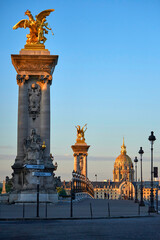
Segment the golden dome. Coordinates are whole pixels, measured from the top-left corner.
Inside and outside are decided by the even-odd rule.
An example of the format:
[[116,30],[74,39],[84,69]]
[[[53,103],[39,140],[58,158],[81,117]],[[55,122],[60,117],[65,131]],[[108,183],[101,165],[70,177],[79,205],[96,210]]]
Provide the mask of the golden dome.
[[125,153],[127,153],[125,144],[124,143],[124,137],[123,139],[123,143],[121,147],[121,154],[116,158],[115,163],[114,165],[116,166],[120,166],[125,165],[126,167],[129,166],[131,166],[129,167],[133,166],[133,164],[131,158]]
[[123,143],[121,147],[121,153],[116,159],[114,164],[113,177],[113,181],[117,182],[126,181],[130,181],[132,182],[134,178],[134,173],[133,164],[131,158],[125,153],[127,153],[125,144],[124,143],[124,137],[123,139]]
[[132,161],[130,157],[128,155],[124,154],[120,154],[116,159],[115,161],[115,165],[122,165],[123,164],[128,165],[132,165]]

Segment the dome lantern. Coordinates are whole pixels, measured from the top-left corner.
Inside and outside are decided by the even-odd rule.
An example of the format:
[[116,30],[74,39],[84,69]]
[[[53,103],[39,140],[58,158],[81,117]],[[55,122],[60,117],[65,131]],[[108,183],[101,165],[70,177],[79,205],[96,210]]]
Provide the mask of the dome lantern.
[[126,154],[127,153],[125,144],[124,143],[124,136],[123,139],[123,145],[121,147],[121,154]]

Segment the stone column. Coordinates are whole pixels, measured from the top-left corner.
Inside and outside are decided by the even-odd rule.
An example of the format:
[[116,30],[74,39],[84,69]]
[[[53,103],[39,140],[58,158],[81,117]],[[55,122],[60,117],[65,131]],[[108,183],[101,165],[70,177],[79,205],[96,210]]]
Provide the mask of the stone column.
[[24,157],[24,151],[23,144],[24,140],[27,136],[28,122],[27,123],[28,109],[28,96],[27,87],[27,83],[25,83],[25,80],[28,80],[29,77],[24,75],[17,75],[17,84],[19,85],[19,89],[18,106],[18,119],[17,136],[17,159],[18,161],[23,159]]
[[74,158],[74,171],[77,172],[77,155],[75,154],[73,154]]
[[83,156],[85,157],[83,158],[84,162],[83,173],[86,178],[87,178],[87,154]]
[[1,194],[6,194],[6,192],[5,181],[3,179],[3,185]]
[[41,133],[40,133],[42,141],[45,141],[46,148],[44,152],[44,156],[45,158],[50,156],[50,85],[49,83],[45,83],[44,87],[41,88],[41,110],[40,119],[41,129]]
[[[31,191],[31,190],[35,191],[36,187],[36,180],[32,173],[33,171],[29,169],[24,169],[23,165],[28,163],[33,164],[37,164],[38,158],[41,158],[41,164],[45,164],[45,170],[52,173],[51,177],[41,178],[40,185],[40,190],[42,189],[47,192],[53,190],[51,191],[55,191],[55,185],[54,172],[57,167],[53,165],[52,160],[50,156],[50,86],[52,82],[52,75],[58,60],[58,55],[50,55],[50,52],[46,49],[37,49],[33,47],[30,49],[24,49],[20,51],[20,54],[15,55],[11,55],[12,63],[17,73],[17,82],[19,86],[18,115],[18,123],[17,146],[17,156],[14,164],[12,168],[14,172],[13,175],[13,187],[15,191],[25,191],[23,190]],[[32,141],[34,143],[31,148],[27,144],[31,144],[30,140],[32,129],[35,129],[37,138],[37,143],[33,138]],[[42,142],[40,141],[45,141],[46,147],[42,155],[41,152]],[[25,141],[25,154],[24,151],[24,139]],[[36,144],[38,144],[36,149],[35,146]],[[35,152],[34,147],[36,150]]]

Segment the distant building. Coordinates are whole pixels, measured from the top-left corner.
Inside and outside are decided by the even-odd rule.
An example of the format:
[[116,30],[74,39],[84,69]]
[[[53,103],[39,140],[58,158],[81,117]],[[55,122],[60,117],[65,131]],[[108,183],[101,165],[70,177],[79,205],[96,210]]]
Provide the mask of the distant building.
[[114,164],[113,177],[113,181],[116,182],[128,181],[133,182],[134,180],[134,173],[133,164],[131,158],[125,153],[127,153],[125,144],[124,143],[124,137],[123,139],[123,145],[121,147],[121,153],[116,159]]
[[108,181],[110,182],[92,182],[92,184],[94,187],[94,198],[97,199],[119,199],[119,184],[118,182],[114,182]]
[[[130,199],[134,199],[135,195],[135,182],[128,182],[124,183],[114,182],[92,182],[92,184],[94,187],[94,198],[97,199],[126,199],[126,200]],[[143,183],[143,194],[144,200],[149,200],[150,198],[150,188],[151,184],[150,181],[146,181],[144,182]],[[154,188],[153,193],[155,198],[156,197],[157,187],[159,186],[159,182],[158,181],[154,181]],[[139,182],[137,183],[138,193],[138,197],[140,200],[140,195],[141,183]],[[128,186],[128,190],[126,190],[126,185]],[[123,187],[124,185],[125,190],[124,192]]]
[[[133,164],[131,159],[127,154],[126,147],[124,143],[124,139],[123,138],[123,143],[121,147],[121,153],[116,159],[114,164],[113,175],[113,181],[109,180],[101,182],[95,181],[91,182],[94,188],[94,198],[97,199],[134,199],[135,195],[135,187],[136,183],[134,180],[134,171]],[[150,195],[151,185],[150,181],[144,181],[143,184],[143,194],[144,200],[148,200],[150,199]],[[70,194],[70,188],[71,182],[65,182],[64,180],[62,188],[63,186],[68,194]],[[158,181],[154,181],[153,185],[154,187],[153,192],[155,198],[156,196],[157,190],[159,186],[159,182]],[[140,196],[141,184],[139,180],[137,183],[138,197],[140,200]]]
[[[133,164],[131,159],[127,154],[126,147],[124,143],[124,139],[123,138],[123,143],[121,147],[121,153],[116,159],[114,164],[113,177],[113,183],[112,181],[96,182],[92,182],[92,183],[94,187],[94,198],[97,199],[133,199],[135,196],[135,188],[136,182],[134,182],[134,173]],[[150,188],[151,184],[150,181],[146,181],[144,182],[143,183],[143,196],[145,200],[149,200],[150,198]],[[158,181],[154,181],[154,188],[153,193],[155,197],[157,189],[159,183]],[[141,183],[137,181],[138,197],[140,200],[140,195]]]

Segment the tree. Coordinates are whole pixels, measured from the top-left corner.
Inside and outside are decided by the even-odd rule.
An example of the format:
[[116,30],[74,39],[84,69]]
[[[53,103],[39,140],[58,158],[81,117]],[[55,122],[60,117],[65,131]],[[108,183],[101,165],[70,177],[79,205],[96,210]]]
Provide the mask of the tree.
[[65,189],[64,189],[60,187],[55,188],[57,189],[57,191],[58,195],[63,197],[66,196],[67,196]]

